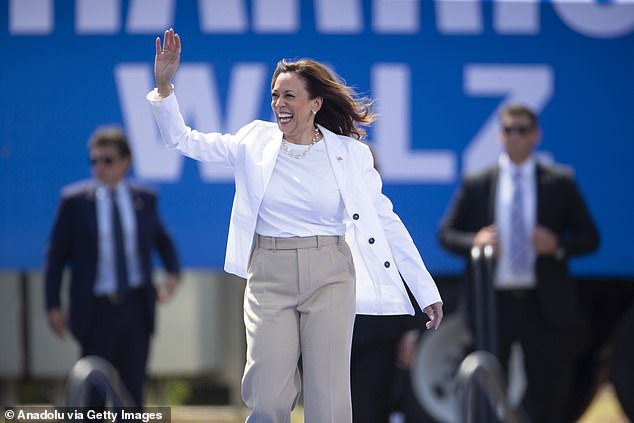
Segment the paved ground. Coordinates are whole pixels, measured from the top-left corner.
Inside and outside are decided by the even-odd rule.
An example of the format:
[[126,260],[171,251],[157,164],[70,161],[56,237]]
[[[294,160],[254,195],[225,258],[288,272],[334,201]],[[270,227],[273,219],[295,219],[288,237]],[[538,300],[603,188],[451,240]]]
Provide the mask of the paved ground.
[[[240,410],[233,407],[174,407],[172,410],[172,423],[198,423],[202,422],[211,423],[243,423],[247,414],[246,410]],[[577,423],[634,423],[629,421],[623,414],[619,405],[614,395],[612,388],[608,385],[603,388],[598,394],[591,406],[585,414]],[[300,408],[293,413],[292,419],[292,423],[303,423],[303,410]]]

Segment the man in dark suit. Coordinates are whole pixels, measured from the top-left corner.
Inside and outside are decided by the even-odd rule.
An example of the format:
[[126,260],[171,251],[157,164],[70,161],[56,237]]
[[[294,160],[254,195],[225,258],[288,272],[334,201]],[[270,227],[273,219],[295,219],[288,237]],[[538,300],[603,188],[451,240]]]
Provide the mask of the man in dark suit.
[[[512,343],[518,341],[523,349],[527,387],[522,403],[532,422],[562,423],[572,368],[572,360],[583,314],[577,303],[577,294],[569,273],[568,261],[570,257],[588,253],[598,248],[600,236],[570,172],[560,167],[542,164],[536,161],[533,152],[540,138],[537,116],[528,108],[521,106],[509,106],[500,111],[501,127],[500,137],[504,151],[497,165],[464,179],[441,225],[439,236],[442,246],[457,254],[468,256],[473,246],[493,245],[496,252],[496,262],[493,281],[496,291],[497,312],[498,356],[503,366],[507,366]],[[467,293],[474,288],[467,279]]]
[[353,416],[353,423],[388,423],[392,412],[398,408],[396,403],[403,398],[397,398],[408,386],[409,380],[404,380],[400,370],[411,363],[402,363],[400,350],[409,339],[403,339],[404,335],[410,331],[414,334],[419,334],[416,330],[424,325],[421,318],[407,315],[383,316],[357,315],[355,319],[351,355],[351,385]]
[[[46,305],[50,327],[57,336],[63,337],[67,329],[67,317],[61,306],[60,293],[63,270],[67,264],[71,269],[69,315],[70,331],[80,344],[82,356],[97,355],[109,361],[117,370],[138,406],[143,406],[143,392],[150,339],[154,325],[156,300],[165,301],[171,297],[178,283],[180,268],[175,248],[158,214],[155,193],[125,180],[131,164],[131,152],[125,135],[119,128],[108,127],[96,130],[89,143],[90,161],[95,179],[71,184],[63,190],[49,243],[45,272]],[[167,271],[166,281],[156,290],[152,280],[152,252],[157,249]]]

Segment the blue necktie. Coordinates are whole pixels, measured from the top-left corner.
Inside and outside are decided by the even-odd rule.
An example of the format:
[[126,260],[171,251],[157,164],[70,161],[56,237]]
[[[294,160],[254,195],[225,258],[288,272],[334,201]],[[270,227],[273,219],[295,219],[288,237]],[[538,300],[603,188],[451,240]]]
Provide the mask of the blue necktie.
[[522,183],[522,175],[520,169],[513,169],[513,194],[511,208],[511,223],[510,250],[509,248],[511,269],[515,272],[520,273],[525,273],[530,271],[529,252],[530,240],[525,220],[524,209],[524,197]]
[[112,223],[114,244],[115,260],[115,267],[117,287],[117,298],[120,302],[125,299],[129,290],[129,285],[126,258],[125,252],[123,228],[116,195],[116,190],[111,190],[112,208]]

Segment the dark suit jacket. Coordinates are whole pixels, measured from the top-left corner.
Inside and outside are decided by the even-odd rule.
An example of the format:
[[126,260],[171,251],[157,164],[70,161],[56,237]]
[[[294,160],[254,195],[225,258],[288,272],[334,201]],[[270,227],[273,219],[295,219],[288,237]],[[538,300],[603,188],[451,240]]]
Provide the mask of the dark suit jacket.
[[[536,170],[536,200],[537,204],[536,223],[549,229],[559,237],[559,242],[564,251],[564,256],[559,258],[552,256],[539,256],[536,262],[537,294],[546,316],[556,326],[566,326],[576,323],[579,317],[576,291],[571,281],[568,265],[568,257],[588,253],[598,248],[599,242],[598,232],[570,171],[560,167],[538,164]],[[451,252],[468,257],[477,231],[495,222],[495,212],[496,196],[499,168],[496,166],[465,178],[454,199],[441,225],[439,237],[441,244]]]
[[[98,256],[98,230],[95,193],[98,186],[94,180],[77,182],[63,189],[49,243],[45,271],[46,309],[60,307],[60,292],[63,270],[67,264],[71,270],[69,315],[70,330],[80,342],[90,329],[90,324],[95,302],[93,292],[96,276]],[[147,306],[146,314],[148,331],[153,331],[156,292],[152,280],[152,249],[157,248],[167,272],[180,273],[179,263],[174,245],[165,229],[157,212],[155,194],[148,190],[137,185],[129,184],[136,218],[138,254],[142,276],[142,287]]]

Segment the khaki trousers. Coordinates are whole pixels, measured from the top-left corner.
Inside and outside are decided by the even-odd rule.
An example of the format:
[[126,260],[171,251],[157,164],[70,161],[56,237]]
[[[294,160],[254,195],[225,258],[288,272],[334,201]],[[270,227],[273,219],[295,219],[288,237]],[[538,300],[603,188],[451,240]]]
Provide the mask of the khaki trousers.
[[342,236],[323,236],[284,238],[263,237],[258,235],[251,258],[244,298],[244,320],[246,328],[247,350],[246,364],[242,384],[242,398],[251,411],[246,423],[290,423],[290,415],[300,396],[301,384],[298,362],[301,354],[304,380],[304,422],[309,423],[351,423],[350,362],[351,343],[355,312],[355,296],[354,269],[351,252]]

